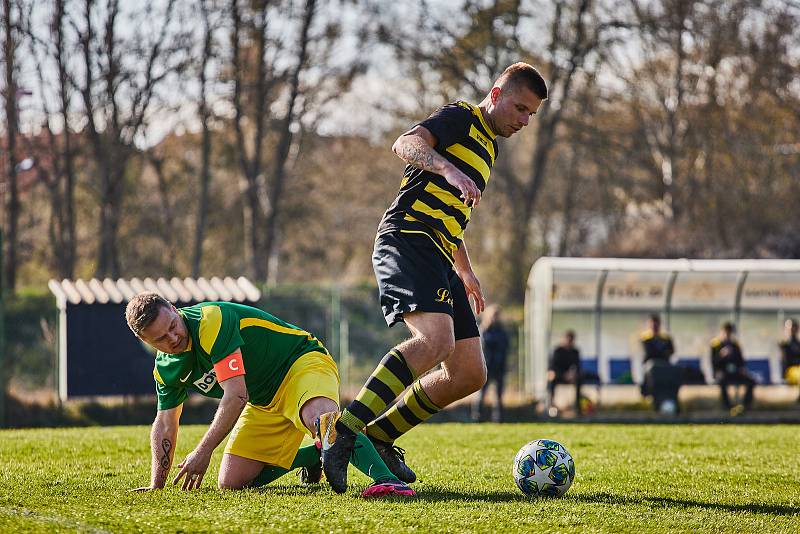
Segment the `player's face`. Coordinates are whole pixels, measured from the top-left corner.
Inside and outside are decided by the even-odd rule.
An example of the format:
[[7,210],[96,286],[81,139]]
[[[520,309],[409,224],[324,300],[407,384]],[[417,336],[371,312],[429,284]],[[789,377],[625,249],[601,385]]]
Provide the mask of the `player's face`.
[[492,116],[493,126],[497,135],[507,138],[528,125],[533,116],[538,110],[542,102],[538,96],[525,86],[519,86],[513,89],[509,87],[500,88],[496,87],[492,89],[494,105]]
[[183,319],[174,307],[168,307],[161,306],[158,315],[154,321],[140,332],[140,338],[148,344],[158,350],[170,354],[177,354],[185,351],[189,342],[188,331]]

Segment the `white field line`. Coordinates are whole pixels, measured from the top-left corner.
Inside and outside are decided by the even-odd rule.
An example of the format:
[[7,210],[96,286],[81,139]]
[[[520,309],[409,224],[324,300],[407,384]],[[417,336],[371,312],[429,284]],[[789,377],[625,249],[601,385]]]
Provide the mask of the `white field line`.
[[85,523],[57,516],[41,514],[37,512],[23,508],[8,507],[0,506],[0,513],[12,517],[16,517],[35,522],[51,524],[73,529],[83,532],[89,532],[93,534],[112,534],[111,532],[93,527]]

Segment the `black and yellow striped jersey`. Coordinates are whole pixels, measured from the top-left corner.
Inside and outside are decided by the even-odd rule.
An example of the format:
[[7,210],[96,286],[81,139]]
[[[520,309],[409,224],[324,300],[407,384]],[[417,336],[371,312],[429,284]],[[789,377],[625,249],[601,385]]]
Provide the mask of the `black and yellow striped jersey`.
[[[451,262],[463,239],[464,232],[471,216],[471,207],[465,204],[458,189],[447,182],[443,177],[407,164],[398,195],[384,215],[378,230],[378,235],[392,231],[419,233],[427,234]],[[479,107],[464,101],[457,101],[440,108],[419,124],[429,130],[437,139],[436,151],[474,181],[483,193],[498,151],[496,136],[487,123]]]

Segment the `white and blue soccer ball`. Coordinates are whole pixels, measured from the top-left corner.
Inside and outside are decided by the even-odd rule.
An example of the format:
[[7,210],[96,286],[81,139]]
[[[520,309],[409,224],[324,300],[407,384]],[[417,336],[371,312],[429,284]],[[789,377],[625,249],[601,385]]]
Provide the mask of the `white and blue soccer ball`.
[[567,492],[575,477],[575,465],[572,457],[565,447],[556,441],[545,439],[538,439],[530,442],[521,448],[514,459],[513,468],[513,476],[517,485],[525,495],[534,496],[560,496]]

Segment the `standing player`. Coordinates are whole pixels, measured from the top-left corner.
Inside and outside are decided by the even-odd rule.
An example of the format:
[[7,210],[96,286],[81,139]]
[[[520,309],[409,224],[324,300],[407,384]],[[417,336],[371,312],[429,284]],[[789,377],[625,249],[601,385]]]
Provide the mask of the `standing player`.
[[[392,445],[398,437],[436,413],[443,407],[480,389],[486,381],[486,370],[481,351],[479,332],[468,297],[473,299],[477,314],[484,309],[484,300],[478,279],[472,270],[464,238],[464,230],[480,200],[498,151],[496,136],[509,137],[527,125],[548,94],[546,83],[534,67],[523,62],[508,66],[478,106],[464,101],[448,104],[398,138],[391,149],[407,163],[398,196],[382,218],[374,246],[373,265],[378,282],[383,313],[389,326],[404,321],[412,337],[392,349],[381,361],[356,398],[341,414],[332,413],[322,416],[323,468],[332,487],[339,492],[345,492],[347,463],[358,433],[365,430],[391,471],[407,483],[415,481],[416,475],[404,462],[403,451]],[[413,385],[405,396],[376,419],[407,388]],[[441,369],[423,376],[441,362]]]
[[[221,400],[213,421],[198,445],[178,466],[180,470],[172,483],[182,481],[183,490],[200,487],[214,450],[231,431],[220,468],[218,483],[220,488],[235,489],[265,485],[293,469],[302,468],[304,482],[319,482],[321,476],[320,453],[315,445],[299,448],[305,434],[312,435],[320,414],[338,409],[339,378],[335,363],[326,349],[314,336],[263,311],[244,305],[222,302],[202,303],[179,310],[156,293],[141,293],[127,304],[126,321],[135,335],[158,351],[153,372],[158,396],[158,409],[151,433],[152,465],[150,486],[138,490],[163,488],[172,463],[182,406],[190,390]],[[352,464],[373,479],[374,483],[362,493],[366,497],[414,494],[413,490],[392,475],[366,436],[358,437],[358,454],[353,455]]]

